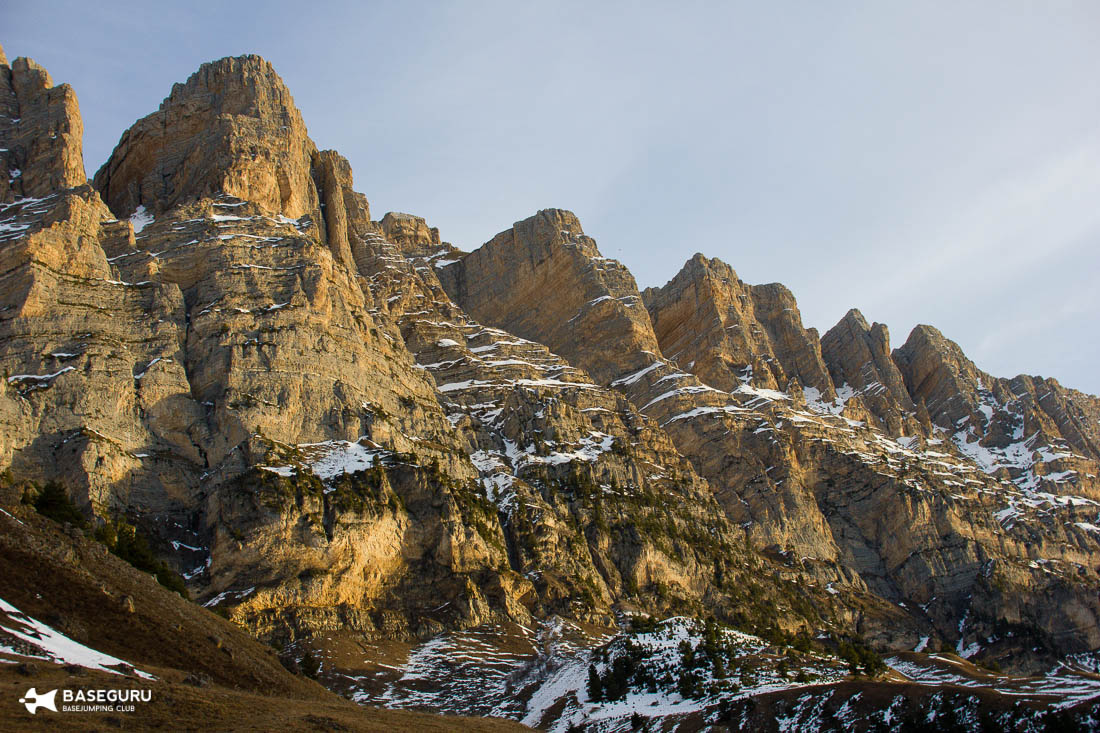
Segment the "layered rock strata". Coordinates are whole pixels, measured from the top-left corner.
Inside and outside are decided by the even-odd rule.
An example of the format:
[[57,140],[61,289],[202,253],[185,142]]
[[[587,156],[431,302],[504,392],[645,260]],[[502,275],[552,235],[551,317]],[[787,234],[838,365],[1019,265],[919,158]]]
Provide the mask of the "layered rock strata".
[[743,283],[726,263],[696,254],[664,288],[649,288],[642,294],[662,352],[712,386],[731,392],[742,384],[785,391],[796,384],[816,389],[822,398],[832,400],[835,396],[815,330],[804,328],[793,294],[780,284],[754,286]]
[[[1097,580],[1088,563],[1097,541],[1073,507],[1093,505],[1087,494],[1066,500],[1039,497],[974,461],[965,446],[956,446],[913,402],[901,367],[891,359],[885,329],[869,327],[854,313],[826,339],[836,375],[847,377],[838,391],[829,373],[817,370],[814,388],[788,378],[783,391],[753,385],[744,361],[733,360],[740,345],[723,334],[729,321],[753,316],[757,323],[731,330],[757,334],[765,345],[776,343],[775,308],[757,310],[753,291],[730,294],[736,283],[729,268],[697,256],[668,287],[647,292],[648,313],[631,309],[638,295],[622,265],[603,258],[567,212],[540,212],[442,271],[444,286],[473,316],[572,355],[571,360],[626,394],[643,412],[657,421],[712,488],[730,519],[743,524],[759,546],[819,561],[822,575],[838,593],[862,593],[908,610],[910,634],[927,622],[946,638],[986,634],[1008,624],[1085,647],[1098,638]],[[769,348],[767,378],[779,386],[778,375],[811,373],[804,366],[826,363],[814,332],[795,329],[795,315],[780,316],[806,349]],[[870,604],[858,621],[864,632],[898,643],[900,625]],[[686,373],[662,357],[661,342],[671,345]],[[610,317],[586,319],[588,310],[609,308]],[[704,375],[730,385],[726,391],[705,382]],[[1045,602],[1053,595],[1066,600],[1056,610]],[[515,279],[514,272],[542,286]],[[788,304],[781,313],[798,313]]]
[[286,641],[338,629],[375,638],[426,637],[444,629],[562,616],[607,626],[617,611],[712,614],[752,629],[863,634],[886,648],[911,648],[923,636],[1027,665],[1037,643],[1059,653],[1100,647],[1096,520],[1097,399],[1037,378],[993,379],[932,328],[920,327],[893,353],[886,328],[851,312],[822,338],[802,324],[793,295],[781,285],[747,286],[726,264],[696,255],[667,286],[640,293],[628,269],[602,255],[571,212],[549,209],[516,224],[468,255],[449,244],[422,217],[392,212],[375,221],[344,157],[314,145],[285,85],[264,60],[251,56],[208,63],[128,131],[89,187],[80,164],[80,119],[75,97],[28,60],[0,65],[0,145],[7,172],[0,213],[0,466],[24,481],[62,480],[78,503],[98,519],[125,516],[151,532],[200,598],[264,637]]

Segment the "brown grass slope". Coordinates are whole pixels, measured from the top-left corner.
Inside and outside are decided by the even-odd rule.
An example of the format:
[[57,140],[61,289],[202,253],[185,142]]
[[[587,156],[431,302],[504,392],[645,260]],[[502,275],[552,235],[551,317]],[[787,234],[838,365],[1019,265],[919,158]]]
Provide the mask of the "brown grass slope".
[[[328,691],[312,680],[287,672],[275,653],[226,620],[160,586],[152,577],[135,569],[77,530],[67,529],[23,506],[7,504],[0,516],[0,598],[82,644],[124,660],[158,677],[152,682],[34,660],[29,670],[13,655],[0,655],[0,668],[0,729],[7,731],[36,730],[168,730],[238,731],[269,730],[298,731],[444,731],[449,730],[488,731],[528,730],[509,721],[453,718],[361,707]],[[42,692],[61,687],[90,689],[114,687],[152,689],[153,702],[138,705],[134,713],[29,713],[17,702],[32,685]]]

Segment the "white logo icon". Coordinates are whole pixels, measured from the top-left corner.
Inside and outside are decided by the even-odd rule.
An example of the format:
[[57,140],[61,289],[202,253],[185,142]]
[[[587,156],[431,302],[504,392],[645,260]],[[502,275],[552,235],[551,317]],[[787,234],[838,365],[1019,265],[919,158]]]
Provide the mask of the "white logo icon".
[[36,714],[38,708],[45,708],[57,713],[55,698],[57,690],[42,694],[38,694],[35,688],[30,688],[24,697],[20,698],[19,702],[24,704],[30,714]]

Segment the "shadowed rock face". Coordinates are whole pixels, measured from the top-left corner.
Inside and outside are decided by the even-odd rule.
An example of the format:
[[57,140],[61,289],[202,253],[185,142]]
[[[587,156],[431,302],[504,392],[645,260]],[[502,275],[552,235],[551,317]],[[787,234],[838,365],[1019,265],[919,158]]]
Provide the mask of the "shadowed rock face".
[[1008,625],[1018,641],[1003,647],[1006,661],[1029,665],[1036,644],[1061,652],[1100,647],[1095,510],[1098,400],[1039,378],[993,379],[932,328],[920,327],[891,355],[887,329],[852,311],[822,338],[803,326],[794,297],[783,285],[745,285],[728,265],[696,255],[668,285],[639,293],[629,270],[602,254],[571,212],[550,208],[517,223],[469,255],[456,251],[421,217],[392,212],[375,222],[343,156],[314,146],[284,84],[262,58],[243,57],[208,63],[126,133],[91,188],[77,169],[80,122],[74,99],[29,61],[0,68],[0,144],[9,172],[0,217],[0,466],[23,480],[61,479],[88,512],[134,516],[156,533],[197,596],[218,603],[258,635],[285,640],[339,628],[376,638],[407,638],[475,624],[543,619],[553,614],[606,625],[616,610],[717,615],[763,628],[862,634],[888,649],[912,648],[920,638],[985,644]]

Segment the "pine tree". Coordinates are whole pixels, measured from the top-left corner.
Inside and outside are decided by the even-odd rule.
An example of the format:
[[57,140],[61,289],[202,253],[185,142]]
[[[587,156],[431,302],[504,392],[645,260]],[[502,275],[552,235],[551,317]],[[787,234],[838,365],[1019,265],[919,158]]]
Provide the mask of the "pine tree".
[[303,673],[312,678],[316,677],[320,670],[320,661],[314,657],[310,650],[307,649],[300,664]]
[[588,678],[587,689],[589,700],[593,702],[600,702],[603,698],[603,686],[598,671],[594,665],[590,665],[588,669]]

